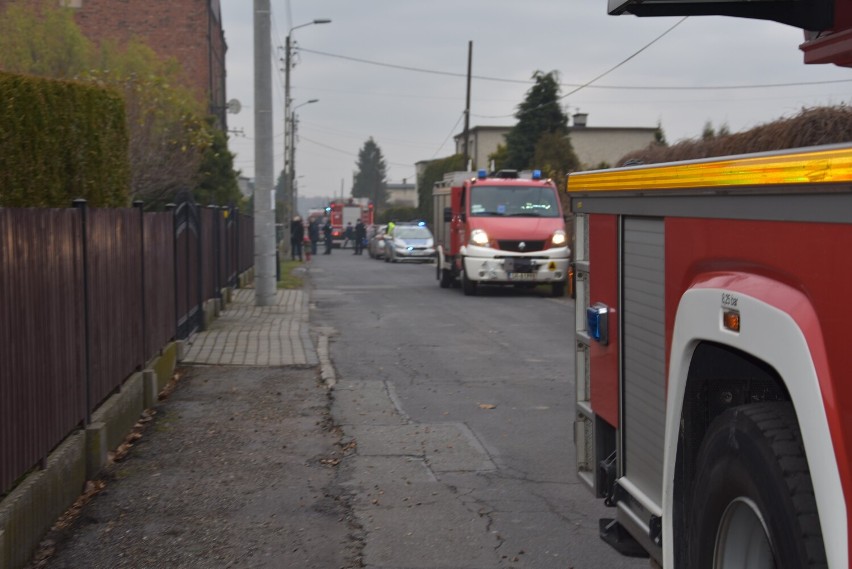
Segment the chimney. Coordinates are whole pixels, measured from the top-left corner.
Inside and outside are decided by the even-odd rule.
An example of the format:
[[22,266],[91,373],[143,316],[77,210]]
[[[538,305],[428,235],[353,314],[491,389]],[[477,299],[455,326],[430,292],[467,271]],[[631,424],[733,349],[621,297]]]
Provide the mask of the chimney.
[[573,120],[573,126],[577,128],[583,128],[587,126],[587,119],[588,113],[583,113],[577,112],[572,116]]

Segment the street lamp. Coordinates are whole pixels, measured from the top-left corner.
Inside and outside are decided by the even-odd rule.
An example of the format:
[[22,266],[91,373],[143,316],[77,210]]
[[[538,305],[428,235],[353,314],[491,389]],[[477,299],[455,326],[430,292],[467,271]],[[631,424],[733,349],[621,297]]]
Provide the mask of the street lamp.
[[[289,198],[289,202],[293,205],[292,166],[288,166],[288,158],[292,151],[288,152],[288,142],[292,138],[292,134],[288,130],[288,123],[290,123],[291,112],[290,107],[291,102],[290,93],[290,80],[291,58],[292,53],[291,44],[291,35],[294,30],[311,25],[332,23],[330,19],[315,19],[309,22],[295,26],[290,28],[286,37],[285,54],[285,82],[284,105],[284,123],[285,127],[284,138],[284,170],[285,197]],[[285,255],[290,256],[290,243],[289,239],[290,221],[293,212],[291,210],[284,220],[285,240]]]
[[296,122],[296,115],[295,111],[299,108],[305,105],[315,103],[320,99],[311,99],[296,106],[291,110],[290,123],[290,140],[289,175],[288,173],[291,203],[291,217],[297,214],[297,188],[295,182],[295,144]]

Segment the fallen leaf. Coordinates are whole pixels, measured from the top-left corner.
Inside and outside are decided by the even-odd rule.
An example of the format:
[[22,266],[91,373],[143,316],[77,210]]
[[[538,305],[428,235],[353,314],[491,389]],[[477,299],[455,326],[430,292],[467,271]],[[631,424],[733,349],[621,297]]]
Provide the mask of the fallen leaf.
[[482,409],[486,409],[488,410],[495,409],[497,405],[485,403],[482,403],[478,406]]

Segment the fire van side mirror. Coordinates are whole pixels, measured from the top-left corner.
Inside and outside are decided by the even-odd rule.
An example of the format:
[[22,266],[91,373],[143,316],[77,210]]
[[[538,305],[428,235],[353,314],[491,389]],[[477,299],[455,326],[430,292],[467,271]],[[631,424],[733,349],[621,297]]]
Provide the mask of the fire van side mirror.
[[450,222],[452,219],[452,211],[451,207],[445,207],[444,210],[444,222]]

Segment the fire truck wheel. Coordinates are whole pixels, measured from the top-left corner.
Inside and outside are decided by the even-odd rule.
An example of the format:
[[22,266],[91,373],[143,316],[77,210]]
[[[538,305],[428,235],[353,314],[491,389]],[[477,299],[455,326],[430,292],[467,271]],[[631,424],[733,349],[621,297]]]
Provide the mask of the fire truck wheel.
[[476,294],[477,290],[477,283],[474,281],[468,278],[466,273],[463,269],[462,274],[462,288],[464,295],[471,296]]
[[782,569],[826,567],[826,560],[812,483],[795,414],[790,403],[759,403],[728,409],[712,422],[699,451],[689,527],[689,568],[714,568],[775,567]]
[[556,282],[551,285],[552,287],[551,295],[554,297],[564,297],[566,288],[565,282]]
[[438,272],[439,284],[441,288],[448,288],[452,285],[453,277],[451,270],[443,269],[439,264],[437,270]]

